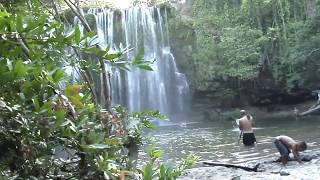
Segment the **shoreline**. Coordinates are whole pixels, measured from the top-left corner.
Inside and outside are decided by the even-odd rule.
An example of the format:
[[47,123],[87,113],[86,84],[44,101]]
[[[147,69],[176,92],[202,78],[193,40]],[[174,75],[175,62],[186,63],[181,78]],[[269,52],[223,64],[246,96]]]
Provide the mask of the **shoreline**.
[[302,119],[307,116],[301,116],[297,117],[295,114],[307,111],[310,107],[316,103],[315,101],[308,101],[303,103],[295,104],[290,104],[286,105],[282,104],[275,104],[272,106],[248,106],[230,107],[226,108],[212,107],[208,104],[194,104],[192,108],[192,113],[189,117],[196,120],[218,121],[225,120],[227,121],[235,119],[239,116],[241,109],[245,109],[251,114],[252,114],[255,119],[283,118],[291,117],[297,119]]
[[257,161],[245,163],[240,165],[250,167],[254,167],[258,162],[260,165],[257,172],[251,172],[236,168],[230,168],[219,166],[212,166],[202,165],[201,167],[193,168],[187,171],[181,176],[177,180],[204,180],[208,179],[231,180],[250,180],[254,179],[261,180],[273,180],[277,179],[284,180],[313,180],[320,179],[320,150],[308,150],[302,154],[309,155],[313,157],[311,161],[305,162],[301,164],[295,161],[289,161],[286,167],[279,162],[271,162],[275,159],[270,159],[263,161]]

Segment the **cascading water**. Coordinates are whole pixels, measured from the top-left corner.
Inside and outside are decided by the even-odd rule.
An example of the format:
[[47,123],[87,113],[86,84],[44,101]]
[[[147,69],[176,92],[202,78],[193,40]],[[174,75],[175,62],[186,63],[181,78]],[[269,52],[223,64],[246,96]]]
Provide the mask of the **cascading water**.
[[174,57],[170,50],[167,22],[166,11],[156,7],[140,6],[118,12],[110,9],[103,9],[99,8],[89,9],[87,13],[95,16],[97,29],[98,39],[100,45],[105,47],[110,44],[112,48],[127,47],[134,48],[126,54],[126,59],[133,60],[141,49],[144,48],[144,60],[156,60],[152,66],[153,71],[145,71],[135,67],[131,68],[131,71],[126,71],[116,68],[109,68],[112,73],[113,101],[113,105],[120,104],[126,107],[131,111],[141,111],[146,108],[154,110],[159,110],[171,119],[177,119],[176,115],[184,114],[187,111],[189,94],[189,87],[184,74],[179,73],[175,63]]

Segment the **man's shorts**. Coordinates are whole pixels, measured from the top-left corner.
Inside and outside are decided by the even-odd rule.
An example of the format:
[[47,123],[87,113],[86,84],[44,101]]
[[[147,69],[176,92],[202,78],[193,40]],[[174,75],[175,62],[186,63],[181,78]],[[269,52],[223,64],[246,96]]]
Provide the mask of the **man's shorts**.
[[254,133],[243,133],[243,144],[246,146],[250,146],[255,145],[253,144],[257,141],[256,140]]
[[282,158],[284,158],[288,160],[289,158],[290,151],[287,147],[281,140],[277,139],[276,140],[275,138],[274,143],[280,154]]

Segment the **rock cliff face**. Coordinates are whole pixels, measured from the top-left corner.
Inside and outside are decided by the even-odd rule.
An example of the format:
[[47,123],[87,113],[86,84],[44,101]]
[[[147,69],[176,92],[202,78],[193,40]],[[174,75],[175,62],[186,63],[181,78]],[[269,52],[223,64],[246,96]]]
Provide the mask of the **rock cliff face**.
[[182,14],[184,14],[191,15],[192,11],[193,0],[171,0],[172,5]]
[[194,60],[196,52],[196,38],[195,33],[193,27],[192,10],[193,0],[172,0],[171,2],[173,7],[169,10],[168,14],[169,14],[168,18],[169,24],[170,42],[172,49],[172,51],[176,58],[178,67],[183,73],[185,73],[191,85],[191,89],[195,89],[192,86],[194,80],[193,76],[194,76],[195,67]]

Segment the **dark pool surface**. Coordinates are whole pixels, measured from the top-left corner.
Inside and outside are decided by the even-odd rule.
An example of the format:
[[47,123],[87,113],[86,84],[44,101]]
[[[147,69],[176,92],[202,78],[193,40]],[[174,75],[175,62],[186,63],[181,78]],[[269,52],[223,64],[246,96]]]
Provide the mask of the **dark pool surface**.
[[[239,134],[239,130],[233,126],[234,123],[227,121],[210,122],[204,121],[197,122],[191,121],[186,121],[181,123],[169,125],[169,124],[161,126],[155,131],[149,134],[154,145],[165,150],[162,160],[174,164],[178,163],[190,153],[194,153],[199,156],[199,161],[211,160],[214,161],[228,163],[242,163],[261,159],[274,157],[275,159],[278,155],[276,149],[273,144],[273,137],[280,135],[287,135],[292,137],[297,140],[302,140],[306,141],[309,149],[318,149],[320,144],[320,117],[311,117],[300,119],[289,117],[288,118],[268,119],[260,119],[256,120],[256,127],[254,130],[258,143],[256,147],[252,148],[247,148],[238,143]],[[146,154],[141,150],[139,157],[140,157],[140,163],[145,161]]]

